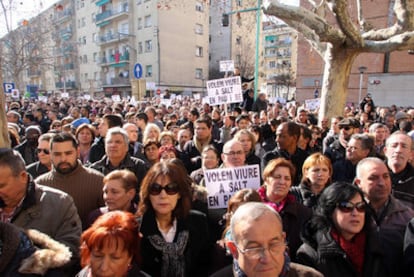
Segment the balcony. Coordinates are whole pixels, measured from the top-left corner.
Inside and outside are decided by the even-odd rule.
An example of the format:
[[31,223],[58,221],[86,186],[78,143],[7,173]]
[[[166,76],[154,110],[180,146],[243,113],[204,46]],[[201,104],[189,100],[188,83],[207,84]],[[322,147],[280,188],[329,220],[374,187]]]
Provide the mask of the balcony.
[[98,62],[99,65],[102,66],[119,67],[123,67],[129,64],[129,52],[125,52],[123,55],[119,55],[119,58],[116,58],[115,55],[111,55],[110,57],[101,57]]
[[118,10],[117,8],[107,10],[101,13],[96,15],[96,20],[95,22],[97,26],[101,27],[106,25],[110,23],[110,21],[114,19],[119,18],[127,17],[128,15],[128,5],[129,4],[125,3],[123,4],[118,6]]
[[63,89],[65,87],[67,89],[75,89],[76,87],[76,82],[74,81],[66,81],[64,85],[64,82],[56,82],[55,85],[56,88],[60,88]]
[[67,40],[72,37],[72,28],[68,27],[68,28],[63,29],[59,31],[60,36],[63,40]]
[[104,82],[103,86],[111,86],[109,85],[116,86],[129,86],[131,85],[130,80],[129,78],[117,77],[113,77],[115,78],[111,78],[110,82]]
[[63,68],[65,69],[63,70],[73,70],[74,68],[74,63],[65,63]]
[[118,42],[120,41],[127,40],[129,36],[129,34],[122,34],[118,33],[116,34],[110,33],[103,36],[100,36],[98,39],[97,44],[103,46],[101,45],[108,44],[114,42]]
[[72,9],[65,9],[64,11],[58,12],[56,13],[54,23],[58,23],[60,24],[70,19],[71,19],[72,15]]

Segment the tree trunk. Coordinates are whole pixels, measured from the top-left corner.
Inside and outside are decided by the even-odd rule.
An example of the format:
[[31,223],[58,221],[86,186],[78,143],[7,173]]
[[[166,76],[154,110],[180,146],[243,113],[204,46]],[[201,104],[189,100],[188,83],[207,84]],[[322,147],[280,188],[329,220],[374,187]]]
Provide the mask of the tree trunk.
[[325,64],[322,86],[321,99],[321,104],[319,112],[319,122],[324,118],[331,118],[335,116],[342,115],[346,102],[348,91],[347,91],[352,65],[359,53],[353,50],[345,49],[340,47],[329,45],[324,58]]
[[[8,132],[7,122],[6,115],[5,107],[6,105],[5,96],[5,92],[3,86],[3,81],[2,74],[0,74],[0,86],[1,84],[0,93],[0,124],[1,128],[0,143],[0,148],[9,148],[10,146],[10,142]],[[0,60],[0,65],[1,63],[1,58]]]

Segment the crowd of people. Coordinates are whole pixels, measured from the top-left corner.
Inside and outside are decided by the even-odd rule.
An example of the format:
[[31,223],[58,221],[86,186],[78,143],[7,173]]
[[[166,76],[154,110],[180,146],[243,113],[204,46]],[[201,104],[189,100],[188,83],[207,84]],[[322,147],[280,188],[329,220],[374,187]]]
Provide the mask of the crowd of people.
[[[192,97],[173,97],[169,94],[137,102],[127,99],[117,102],[111,99],[61,98],[50,96],[47,102],[28,99],[7,102],[6,109],[11,148],[0,148],[0,276],[163,276],[413,276],[414,246],[414,109],[375,106],[370,94],[357,106],[346,107],[340,116],[318,119],[316,111],[310,111],[296,103],[269,103],[263,93],[254,101],[251,91],[245,90],[245,102],[238,105],[212,107]],[[209,207],[205,175],[208,170],[243,167],[256,164],[260,172],[260,181],[255,188],[240,188],[234,191],[227,208]]]

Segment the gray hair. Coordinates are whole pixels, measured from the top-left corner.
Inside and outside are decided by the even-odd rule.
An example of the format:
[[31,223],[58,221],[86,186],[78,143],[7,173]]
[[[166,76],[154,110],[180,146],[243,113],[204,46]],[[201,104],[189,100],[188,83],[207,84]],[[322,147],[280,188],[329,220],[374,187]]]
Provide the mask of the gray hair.
[[241,205],[236,211],[231,218],[230,227],[231,233],[236,243],[241,239],[239,238],[237,233],[236,233],[235,229],[237,225],[243,222],[249,223],[257,220],[261,217],[267,213],[274,214],[278,222],[282,225],[282,220],[279,214],[273,209],[267,205],[263,203],[259,202],[248,202]]
[[374,141],[372,137],[366,134],[353,134],[350,139],[353,139],[361,142],[361,147],[366,150],[366,149],[370,150],[370,154],[373,150],[374,145]]
[[406,137],[410,139],[409,140],[411,143],[411,147],[410,145],[411,150],[414,150],[413,146],[414,148],[413,138],[405,133],[406,132],[400,131],[396,131],[392,133],[386,140],[385,145],[388,146],[392,138],[393,138],[398,135],[401,135]]
[[25,162],[21,155],[18,151],[10,149],[11,148],[0,148],[0,167],[8,167],[11,169],[13,176],[17,176],[23,171],[25,171],[26,165],[25,167]]
[[389,128],[385,126],[387,125],[385,125],[377,122],[377,123],[372,124],[369,128],[369,132],[370,134],[375,132],[377,129],[382,128]]
[[360,179],[365,166],[365,164],[370,163],[380,164],[384,164],[384,162],[380,159],[376,157],[368,157],[363,159],[357,164],[356,171],[356,178]]
[[105,142],[109,141],[109,138],[113,136],[113,135],[117,135],[119,134],[123,136],[123,139],[126,145],[130,144],[129,143],[129,140],[127,132],[123,128],[119,127],[113,127],[107,130],[109,131],[107,132]]

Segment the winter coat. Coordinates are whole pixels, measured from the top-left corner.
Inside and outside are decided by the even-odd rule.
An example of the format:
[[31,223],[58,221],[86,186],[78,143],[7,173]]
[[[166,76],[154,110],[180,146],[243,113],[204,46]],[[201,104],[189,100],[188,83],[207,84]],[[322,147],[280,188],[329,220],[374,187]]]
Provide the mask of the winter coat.
[[59,190],[44,186],[34,184],[33,181],[29,181],[25,197],[20,210],[12,217],[11,222],[17,226],[26,229],[35,229],[49,236],[53,239],[67,246],[73,254],[71,264],[76,264],[78,260],[79,244],[82,228],[80,219],[76,207],[72,198],[67,194]]
[[56,276],[64,276],[62,271],[59,268],[68,263],[72,254],[67,246],[52,239],[48,236],[34,229],[25,231],[21,229],[13,224],[5,223],[0,222],[0,275],[9,277],[26,276],[30,277],[39,276],[45,276],[49,277]]
[[39,176],[45,173],[49,172],[49,170],[46,166],[42,164],[38,161],[31,164],[26,167],[26,171],[35,179]]
[[[147,274],[139,269],[137,265],[134,263],[132,266],[132,267],[128,272],[126,276],[127,277],[149,277],[151,276]],[[89,275],[90,267],[85,267],[75,276],[78,277],[88,277]]]
[[312,208],[316,205],[319,197],[321,193],[317,195],[314,194],[311,190],[308,184],[304,182],[303,182],[298,185],[300,186],[295,186],[290,188],[290,193],[292,193],[295,197],[297,202],[307,207]]
[[[332,237],[329,231],[318,230],[315,234],[311,234],[312,239],[305,239],[306,242],[300,247],[297,253],[297,258],[299,263],[312,267],[319,271],[327,277],[354,277],[358,275],[353,265],[345,252]],[[383,251],[379,246],[378,238],[374,232],[369,232],[366,237],[366,241],[363,272],[362,276],[366,277],[370,276],[377,277],[387,276],[384,269],[383,260]]]
[[376,230],[379,235],[379,243],[384,251],[384,262],[388,276],[401,276],[401,272],[403,257],[403,244],[406,227],[409,222],[414,216],[414,211],[392,196],[390,198],[384,209],[383,213],[381,215],[373,216],[373,229]]
[[[177,219],[177,228],[174,243],[177,243],[178,235],[184,231],[188,231],[189,235],[184,251],[185,269],[185,276],[191,277],[194,276],[207,276],[209,261],[210,247],[208,241],[209,236],[208,231],[206,216],[200,212],[191,210],[186,219]],[[142,270],[154,277],[161,276],[162,269],[166,266],[163,262],[163,256],[161,251],[156,249],[151,243],[149,237],[152,236],[157,235],[162,238],[162,235],[158,229],[154,211],[149,210],[144,215],[142,221],[140,230],[143,236],[141,243]]]
[[414,169],[408,162],[407,165],[403,171],[395,175],[390,169],[390,174],[392,182],[393,189],[392,193],[394,197],[398,199],[406,205],[413,209],[414,209]]
[[105,154],[105,138],[103,137],[98,137],[92,145],[89,154],[89,162],[92,163],[99,161]]

